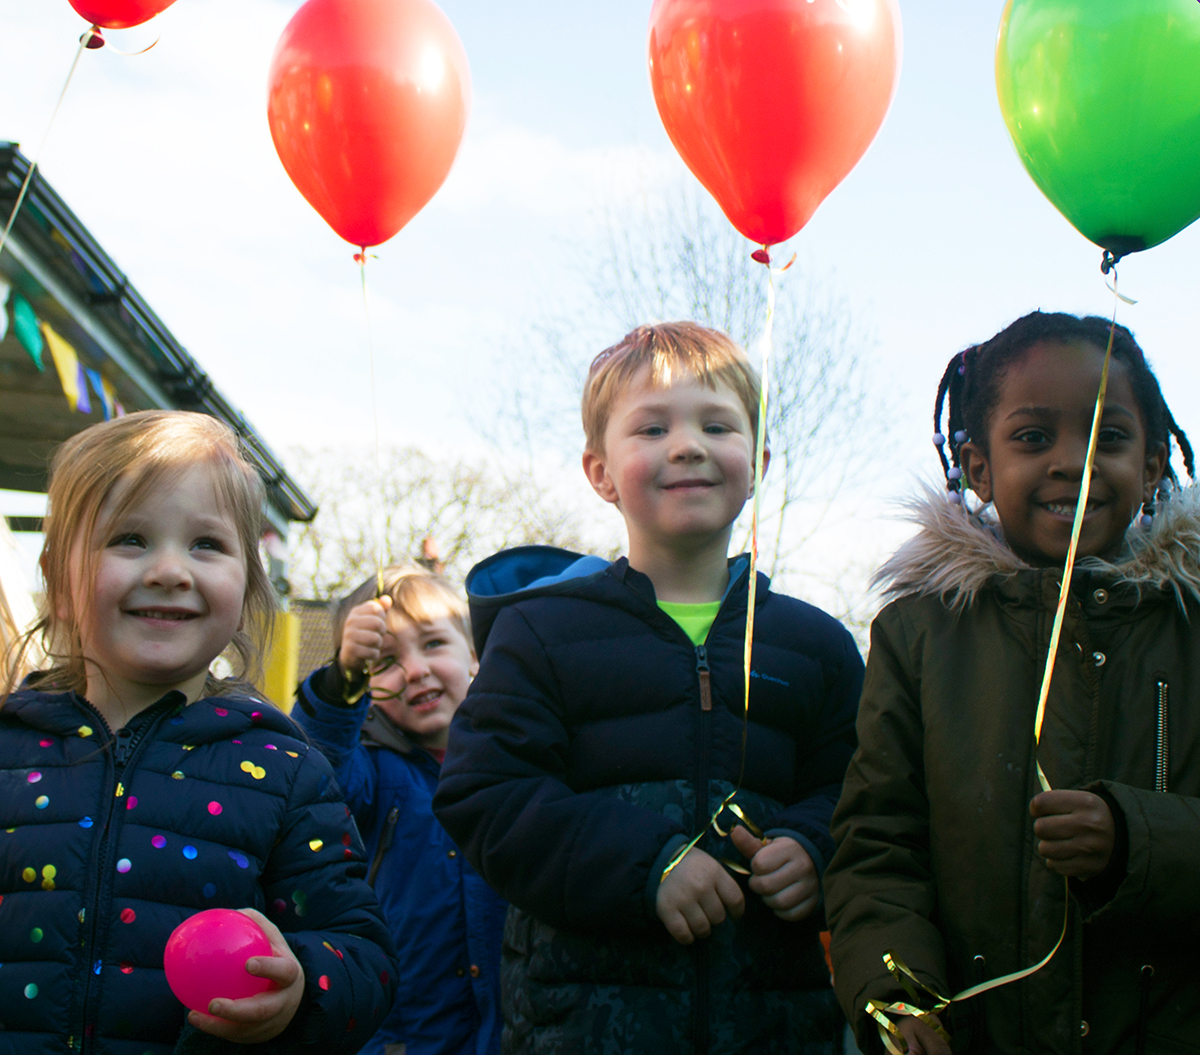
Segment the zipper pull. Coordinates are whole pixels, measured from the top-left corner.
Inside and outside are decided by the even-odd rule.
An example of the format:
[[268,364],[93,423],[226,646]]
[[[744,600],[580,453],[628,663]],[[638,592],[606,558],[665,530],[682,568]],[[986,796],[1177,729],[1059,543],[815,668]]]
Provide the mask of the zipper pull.
[[123,767],[127,762],[131,752],[132,738],[132,732],[127,728],[123,728],[117,731],[114,753],[114,759],[116,766]]
[[707,658],[707,647],[702,645],[695,648],[697,660],[696,667],[698,676],[702,711],[711,711],[712,705],[710,670]]

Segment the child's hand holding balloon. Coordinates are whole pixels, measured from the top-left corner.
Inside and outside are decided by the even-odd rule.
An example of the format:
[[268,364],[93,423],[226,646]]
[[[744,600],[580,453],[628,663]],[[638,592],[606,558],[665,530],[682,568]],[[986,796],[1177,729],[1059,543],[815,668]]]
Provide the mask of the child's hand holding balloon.
[[1038,840],[1037,852],[1052,872],[1086,881],[1101,873],[1108,865],[1115,843],[1115,822],[1108,804],[1099,795],[1079,790],[1051,790],[1035,796],[1030,804],[1031,815],[1035,818],[1034,833]]
[[786,837],[760,840],[740,825],[732,829],[731,838],[736,848],[749,859],[752,876],[749,882],[750,889],[761,896],[766,905],[785,921],[797,921],[809,917],[819,902],[820,888],[816,869],[809,855],[796,840]]
[[904,1016],[896,1023],[908,1046],[908,1055],[951,1055],[952,1050],[949,1044],[930,1027],[920,1020],[911,1016]]
[[239,999],[215,998],[209,1003],[208,1014],[194,1010],[189,1013],[188,1020],[195,1027],[213,1035],[237,1043],[257,1043],[273,1039],[287,1028],[300,1005],[304,993],[305,979],[303,970],[278,928],[262,914],[252,908],[238,910],[259,926],[270,942],[271,956],[251,956],[245,963],[246,973],[273,982],[272,987],[255,995]]
[[384,638],[388,631],[387,614],[392,605],[392,597],[384,593],[380,598],[368,601],[351,609],[346,618],[338,655],[338,663],[344,673],[356,673],[377,662],[381,654]]

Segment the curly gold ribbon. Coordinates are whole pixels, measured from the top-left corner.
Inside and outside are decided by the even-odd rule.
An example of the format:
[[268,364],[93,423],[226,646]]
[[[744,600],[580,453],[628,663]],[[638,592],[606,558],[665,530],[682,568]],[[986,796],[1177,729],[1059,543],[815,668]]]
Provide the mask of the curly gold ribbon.
[[[953,1003],[962,1001],[1031,976],[1047,965],[1062,945],[1067,933],[1070,915],[1069,880],[1064,876],[1064,916],[1062,930],[1053,948],[1035,965],[973,986],[951,997],[941,995],[922,983],[891,949],[883,954],[884,964],[914,1002],[920,1000],[917,988],[934,1001],[934,1008],[928,1012],[905,1002],[884,1003],[876,1000],[869,1000],[865,1009],[876,1021],[883,1044],[891,1055],[905,1055],[907,1044],[890,1016],[910,1015],[918,1018],[949,1042],[948,1036],[934,1017]],[[1043,792],[1051,790],[1051,785],[1037,757],[1052,680],[1083,522],[1086,512],[1102,417],[1106,399],[1119,302],[1136,303],[1118,292],[1116,269],[1112,267],[1113,283],[1107,287],[1114,293],[1113,315],[1093,417],[1088,447],[1064,570],[1040,690],[1034,725],[1035,743],[1034,757],[1038,780]],[[896,1039],[904,1047],[896,1047]]]

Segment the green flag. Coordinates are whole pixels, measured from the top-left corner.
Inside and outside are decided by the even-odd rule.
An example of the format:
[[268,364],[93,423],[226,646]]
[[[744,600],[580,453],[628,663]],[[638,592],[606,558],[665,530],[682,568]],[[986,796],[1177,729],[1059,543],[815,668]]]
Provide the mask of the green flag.
[[12,296],[13,318],[13,328],[18,338],[29,354],[40,371],[45,369],[43,361],[44,339],[37,319],[31,306],[26,299],[15,292]]

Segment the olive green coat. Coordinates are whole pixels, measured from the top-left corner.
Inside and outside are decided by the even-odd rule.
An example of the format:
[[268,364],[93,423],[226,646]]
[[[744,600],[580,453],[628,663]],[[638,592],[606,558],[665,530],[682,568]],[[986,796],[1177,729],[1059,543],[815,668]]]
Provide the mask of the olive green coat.
[[[1039,790],[1034,763],[1034,721],[1040,680],[1058,597],[1060,571],[1028,568],[998,539],[994,527],[933,496],[915,509],[922,529],[880,573],[892,601],[875,620],[858,725],[859,742],[832,825],[838,849],[824,879],[837,993],[865,1051],[880,1051],[877,1027],[864,1011],[868,999],[906,999],[881,959],[891,949],[936,992],[954,994],[977,982],[1033,965],[1053,947],[1064,924],[1065,883],[1037,858],[1028,803]],[[1200,1052],[1200,526],[1200,501],[1191,489],[1162,507],[1150,533],[1133,527],[1125,557],[1115,563],[1080,562],[1068,607],[1038,756],[1053,787],[1099,790],[1117,808],[1118,846],[1111,872],[1072,887],[1067,938],[1051,963],[1030,978],[957,1005],[949,1016],[956,1051],[1066,1053]]]

